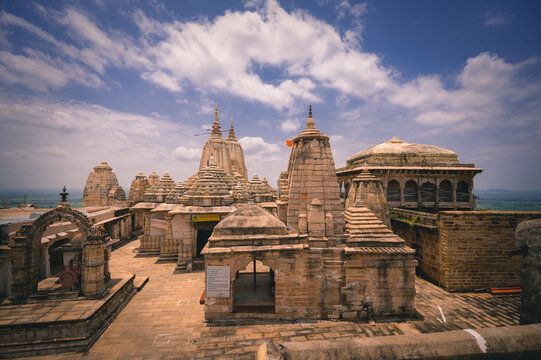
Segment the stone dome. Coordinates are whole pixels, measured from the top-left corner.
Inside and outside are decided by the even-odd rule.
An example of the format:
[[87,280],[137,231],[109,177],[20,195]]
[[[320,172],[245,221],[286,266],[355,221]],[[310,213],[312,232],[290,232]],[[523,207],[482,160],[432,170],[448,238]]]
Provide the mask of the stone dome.
[[226,216],[214,229],[212,236],[213,238],[234,235],[287,235],[288,233],[286,226],[277,218],[260,206],[251,204],[252,205],[246,205]]
[[363,150],[350,157],[347,161],[347,165],[363,165],[386,166],[447,166],[460,164],[456,153],[450,150],[430,145],[408,143],[394,137],[390,140]]

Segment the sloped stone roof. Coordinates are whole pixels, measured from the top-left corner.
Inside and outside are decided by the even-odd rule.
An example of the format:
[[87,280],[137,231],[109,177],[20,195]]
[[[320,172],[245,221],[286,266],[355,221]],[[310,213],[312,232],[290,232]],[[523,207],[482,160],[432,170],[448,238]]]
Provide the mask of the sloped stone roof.
[[280,220],[258,205],[251,204],[243,206],[225,217],[214,229],[212,238],[222,237],[226,237],[230,235],[288,235],[287,227]]

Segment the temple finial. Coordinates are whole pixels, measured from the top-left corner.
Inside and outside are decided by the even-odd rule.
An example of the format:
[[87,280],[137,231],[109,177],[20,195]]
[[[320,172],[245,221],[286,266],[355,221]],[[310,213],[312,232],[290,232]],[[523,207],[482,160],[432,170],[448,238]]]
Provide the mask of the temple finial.
[[309,108],[309,114],[306,126],[306,129],[315,129],[315,125],[314,121],[312,117],[312,107],[310,103]]
[[233,117],[231,117],[231,125],[227,139],[230,140],[236,140],[236,138],[234,130],[233,121]]
[[212,128],[211,137],[212,135],[217,136],[222,136],[222,131],[221,133],[220,125],[218,117],[218,108],[216,103],[215,110],[215,119],[213,123]]

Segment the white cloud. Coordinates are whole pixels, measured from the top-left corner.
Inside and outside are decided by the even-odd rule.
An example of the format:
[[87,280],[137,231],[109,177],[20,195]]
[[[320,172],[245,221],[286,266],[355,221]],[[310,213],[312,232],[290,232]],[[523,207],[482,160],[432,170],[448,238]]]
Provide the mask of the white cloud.
[[261,137],[243,137],[238,140],[244,150],[246,165],[251,177],[254,173],[259,175],[261,179],[265,175],[271,184],[273,184],[281,170],[287,169],[288,151],[291,149],[285,145],[285,139],[282,146],[275,143],[268,143]]
[[339,2],[336,6],[337,18],[340,19],[346,16],[351,16],[355,18],[359,18],[367,12],[368,3],[363,3],[351,5],[348,1],[343,0]]
[[462,71],[456,78],[457,86],[451,89],[447,88],[440,78],[434,75],[420,77],[406,84],[396,84],[394,90],[390,93],[389,100],[392,104],[411,109],[415,119],[419,124],[439,126],[461,124],[456,130],[484,127],[491,123],[506,121],[511,112],[518,114],[540,110],[539,105],[532,107],[524,106],[524,102],[531,105],[533,100],[538,99],[541,94],[541,83],[521,77],[521,71],[527,64],[511,64],[496,56],[487,53],[483,53],[475,57],[468,59]]
[[293,132],[298,130],[300,125],[300,121],[297,119],[289,119],[285,120],[281,123],[280,128],[283,132]]
[[277,144],[266,143],[264,139],[260,137],[243,137],[237,140],[242,146],[245,152],[249,154],[251,153],[262,152],[269,154],[279,152],[280,148]]
[[510,15],[502,12],[500,12],[494,9],[491,9],[484,13],[482,17],[484,22],[484,26],[500,26],[509,23],[510,19]]
[[202,151],[201,149],[193,148],[187,148],[183,146],[179,146],[173,150],[173,153],[176,159],[183,160],[196,160],[200,159],[200,158]]
[[169,120],[159,116],[145,116],[131,113],[115,111],[106,107],[83,102],[69,101],[61,101],[46,97],[32,97],[16,98],[8,94],[2,94],[0,102],[0,163],[11,171],[0,173],[0,183],[5,187],[24,186],[38,188],[53,186],[60,181],[71,187],[82,188],[85,180],[92,167],[104,159],[111,163],[123,187],[128,187],[137,171],[141,170],[148,174],[154,169],[161,173],[166,169],[172,170],[171,174],[175,179],[188,177],[198,169],[192,161],[201,150],[204,139],[185,137],[183,146],[178,146],[179,134],[189,134],[197,132],[192,128]]

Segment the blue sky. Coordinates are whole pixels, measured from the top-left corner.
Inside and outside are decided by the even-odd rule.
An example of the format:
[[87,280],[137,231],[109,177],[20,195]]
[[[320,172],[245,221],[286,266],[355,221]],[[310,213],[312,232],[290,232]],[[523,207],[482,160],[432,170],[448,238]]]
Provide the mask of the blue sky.
[[477,189],[541,190],[541,76],[541,3],[536,1],[371,1],[217,1],[197,0],[175,1],[97,0],[93,1],[1,2],[0,10],[0,188],[82,188],[90,170],[102,160],[107,160],[126,189],[137,172],[168,171],[175,180],[183,180],[195,172],[206,136],[193,136],[205,131],[213,121],[214,103],[218,103],[223,131],[228,131],[230,117],[234,118],[236,133],[244,148],[250,177],[255,173],[275,184],[280,171],[286,168],[289,152],[284,140],[293,138],[304,126],[309,103],[313,105],[316,126],[330,137],[337,168],[344,165],[347,158],[360,150],[398,136],[403,141],[441,146],[457,152],[461,161],[486,169],[476,180]]

